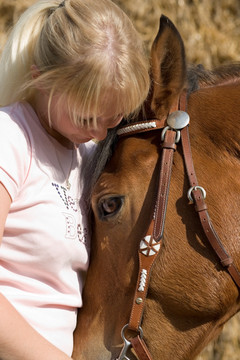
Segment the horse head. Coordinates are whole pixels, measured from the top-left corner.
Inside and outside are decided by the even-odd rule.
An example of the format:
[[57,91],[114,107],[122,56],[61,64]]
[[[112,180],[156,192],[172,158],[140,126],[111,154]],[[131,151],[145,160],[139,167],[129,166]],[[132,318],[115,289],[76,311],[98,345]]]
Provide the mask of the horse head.
[[[90,266],[84,291],[84,306],[79,313],[73,358],[77,360],[99,359],[110,360],[118,358],[122,346],[121,329],[129,322],[138,276],[139,263],[138,256],[139,244],[145,235],[154,213],[162,151],[161,142],[162,129],[119,137],[114,152],[97,181],[92,192],[91,203],[93,214],[93,234]],[[194,210],[194,204],[189,204],[187,193],[189,188],[181,146],[177,146],[174,156],[163,237],[160,250],[152,267],[147,297],[141,321],[142,334],[153,359],[191,360],[202,350],[204,346],[220,332],[223,326],[239,309],[239,292],[237,286],[219,260],[208,241],[199,221],[198,215]],[[240,106],[240,66],[208,72],[199,66],[187,68],[184,47],[180,34],[168,18],[161,16],[159,31],[153,44],[151,54],[151,70],[152,84],[144,111],[139,117],[143,120],[146,113],[163,122],[178,105],[183,91],[187,92],[187,111],[190,117],[190,134],[192,146],[192,154],[199,182],[206,189],[208,210],[216,230],[224,246],[231,255],[236,266],[240,269],[240,212],[239,208],[240,192],[240,169],[239,165],[240,141],[240,116],[238,110]],[[136,355],[130,350],[123,359],[137,359]]]

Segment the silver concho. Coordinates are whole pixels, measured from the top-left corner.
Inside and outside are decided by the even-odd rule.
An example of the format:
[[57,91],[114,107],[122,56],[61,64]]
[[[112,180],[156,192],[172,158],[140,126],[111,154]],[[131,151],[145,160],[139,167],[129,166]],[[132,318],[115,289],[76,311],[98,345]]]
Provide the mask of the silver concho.
[[178,130],[182,129],[189,124],[190,117],[189,116],[186,112],[182,111],[179,110],[172,113],[168,116],[167,121],[168,126],[172,128],[173,129]]

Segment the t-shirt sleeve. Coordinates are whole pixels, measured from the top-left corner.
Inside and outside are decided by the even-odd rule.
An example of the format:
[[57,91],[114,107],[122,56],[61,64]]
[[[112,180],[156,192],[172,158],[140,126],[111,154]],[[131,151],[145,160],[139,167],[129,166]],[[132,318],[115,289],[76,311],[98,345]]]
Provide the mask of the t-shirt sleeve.
[[31,151],[28,140],[27,135],[23,129],[10,115],[3,111],[0,111],[0,182],[4,185],[13,201],[16,198],[27,177],[29,169],[31,156]]

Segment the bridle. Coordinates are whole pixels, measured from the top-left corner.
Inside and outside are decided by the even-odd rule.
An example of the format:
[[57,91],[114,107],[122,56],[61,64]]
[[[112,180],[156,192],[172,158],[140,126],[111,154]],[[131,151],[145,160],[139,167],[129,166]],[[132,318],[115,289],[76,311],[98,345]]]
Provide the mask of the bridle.
[[[139,122],[121,127],[118,131],[118,135],[121,137],[162,129],[160,146],[162,147],[161,162],[159,173],[158,192],[154,214],[145,236],[141,241],[138,249],[139,263],[139,269],[137,283],[130,316],[129,323],[123,327],[121,335],[124,342],[122,350],[119,356],[116,360],[129,360],[128,353],[131,348],[133,348],[139,360],[153,360],[150,353],[143,338],[143,332],[141,325],[150,278],[151,269],[161,248],[161,242],[163,235],[168,196],[173,160],[173,156],[178,143],[180,142],[183,150],[183,156],[190,186],[187,195],[189,200],[195,204],[195,210],[198,214],[204,232],[209,242],[219,259],[221,264],[229,273],[238,288],[240,288],[240,274],[233,262],[232,258],[225,249],[213,226],[207,210],[207,206],[205,202],[206,192],[203,187],[199,186],[193,164],[189,134],[189,117],[186,111],[187,97],[186,91],[184,91],[177,103],[171,110],[169,115],[166,120],[153,119]],[[135,335],[126,336],[127,332]]]

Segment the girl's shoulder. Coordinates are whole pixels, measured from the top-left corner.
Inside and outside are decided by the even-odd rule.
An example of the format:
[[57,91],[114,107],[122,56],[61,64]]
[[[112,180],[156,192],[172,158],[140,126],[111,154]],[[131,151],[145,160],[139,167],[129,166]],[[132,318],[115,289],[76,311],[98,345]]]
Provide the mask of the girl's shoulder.
[[33,142],[40,137],[45,135],[45,133],[34,110],[31,105],[26,102],[18,102],[8,106],[0,108],[0,133],[2,133],[1,139],[5,135],[9,138],[20,140],[27,142],[31,147]]
[[0,170],[1,168],[0,176],[0,180],[4,185],[13,199],[16,197],[19,188],[21,187],[25,180],[31,163],[31,148],[30,139],[28,134],[26,117],[24,113],[26,110],[24,106],[16,103],[9,106],[0,108]]
[[22,139],[27,139],[27,130],[26,132],[27,126],[27,122],[25,118],[23,105],[20,103],[15,103],[13,104],[5,107],[1,107],[0,110],[0,134],[1,140],[5,139],[5,141],[11,141],[11,142],[15,141],[19,142]]
[[17,132],[19,134],[24,133],[28,133],[33,115],[33,110],[29,104],[18,102],[20,103],[15,103],[8,106],[2,107],[0,109],[0,128],[3,132],[5,128],[6,129],[7,129],[10,134]]

